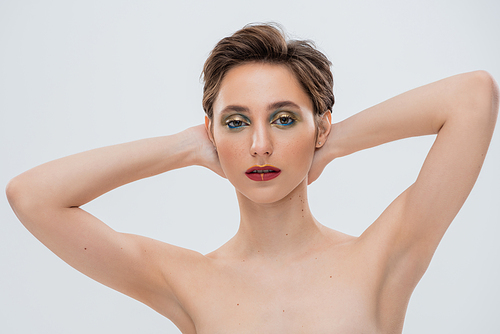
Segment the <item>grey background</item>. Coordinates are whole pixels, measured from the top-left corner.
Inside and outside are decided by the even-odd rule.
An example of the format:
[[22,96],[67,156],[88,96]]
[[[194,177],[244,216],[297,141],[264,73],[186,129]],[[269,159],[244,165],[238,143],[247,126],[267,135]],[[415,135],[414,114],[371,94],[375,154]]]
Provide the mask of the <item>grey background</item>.
[[[204,60],[216,41],[250,22],[279,21],[292,36],[312,39],[333,60],[337,103],[334,109],[334,121],[338,121],[401,92],[461,72],[484,69],[500,80],[500,2],[491,0],[461,1],[245,1],[4,1],[0,2],[0,184],[3,189],[10,178],[38,164],[84,150],[142,138],[174,133],[203,121],[200,74]],[[0,333],[179,333],[169,321],[143,305],[87,278],[61,261],[24,229],[10,209],[4,195],[0,195]],[[499,290],[500,156],[500,136],[496,132],[482,172],[472,193],[445,236],[426,274],[415,290],[408,309],[404,333],[499,333]],[[145,235],[205,253],[217,248],[236,232],[239,217],[233,189],[227,181],[200,167],[190,167],[128,185],[113,191],[86,205],[86,209],[117,230]],[[433,138],[427,137],[396,142],[334,161],[310,188],[311,207],[317,219],[328,226],[358,236],[395,197],[414,181]]]

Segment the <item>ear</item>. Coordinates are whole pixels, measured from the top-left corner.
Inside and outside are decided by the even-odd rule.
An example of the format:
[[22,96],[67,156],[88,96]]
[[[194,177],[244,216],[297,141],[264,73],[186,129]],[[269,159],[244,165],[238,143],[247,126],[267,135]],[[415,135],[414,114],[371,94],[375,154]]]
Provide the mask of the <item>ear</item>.
[[215,143],[213,138],[212,127],[212,123],[211,119],[208,118],[208,116],[205,116],[205,126],[207,133],[208,136],[213,145],[215,146]]
[[327,111],[321,115],[318,124],[318,133],[316,141],[316,148],[319,148],[323,146],[328,138],[331,128],[331,111]]

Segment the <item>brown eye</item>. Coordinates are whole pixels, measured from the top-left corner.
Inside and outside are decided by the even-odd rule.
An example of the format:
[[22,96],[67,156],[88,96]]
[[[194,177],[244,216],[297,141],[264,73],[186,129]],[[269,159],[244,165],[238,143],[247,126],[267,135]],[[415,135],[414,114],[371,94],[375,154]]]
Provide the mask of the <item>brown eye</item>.
[[272,123],[277,124],[283,126],[293,125],[292,124],[296,121],[290,116],[287,115],[283,115],[279,117]]
[[229,129],[237,129],[247,125],[244,121],[240,120],[230,120],[226,122],[226,126],[227,125]]

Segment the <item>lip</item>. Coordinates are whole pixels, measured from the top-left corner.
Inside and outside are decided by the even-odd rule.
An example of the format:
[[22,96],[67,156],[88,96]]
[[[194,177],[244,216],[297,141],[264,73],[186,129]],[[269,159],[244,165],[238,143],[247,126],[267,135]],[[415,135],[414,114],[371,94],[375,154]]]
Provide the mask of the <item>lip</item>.
[[[256,165],[251,167],[245,172],[245,173],[248,178],[254,181],[268,181],[273,179],[279,176],[281,172],[282,171],[278,168],[274,166],[270,165]],[[264,172],[259,172],[262,171]]]

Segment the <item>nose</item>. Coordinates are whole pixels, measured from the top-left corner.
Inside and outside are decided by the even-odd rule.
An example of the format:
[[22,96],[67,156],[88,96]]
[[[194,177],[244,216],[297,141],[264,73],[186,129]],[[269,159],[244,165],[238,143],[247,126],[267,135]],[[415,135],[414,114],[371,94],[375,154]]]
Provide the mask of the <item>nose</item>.
[[259,126],[254,126],[254,130],[252,134],[252,144],[250,148],[250,154],[253,156],[268,156],[272,155],[273,151],[272,139],[271,137],[270,130],[265,125]]

